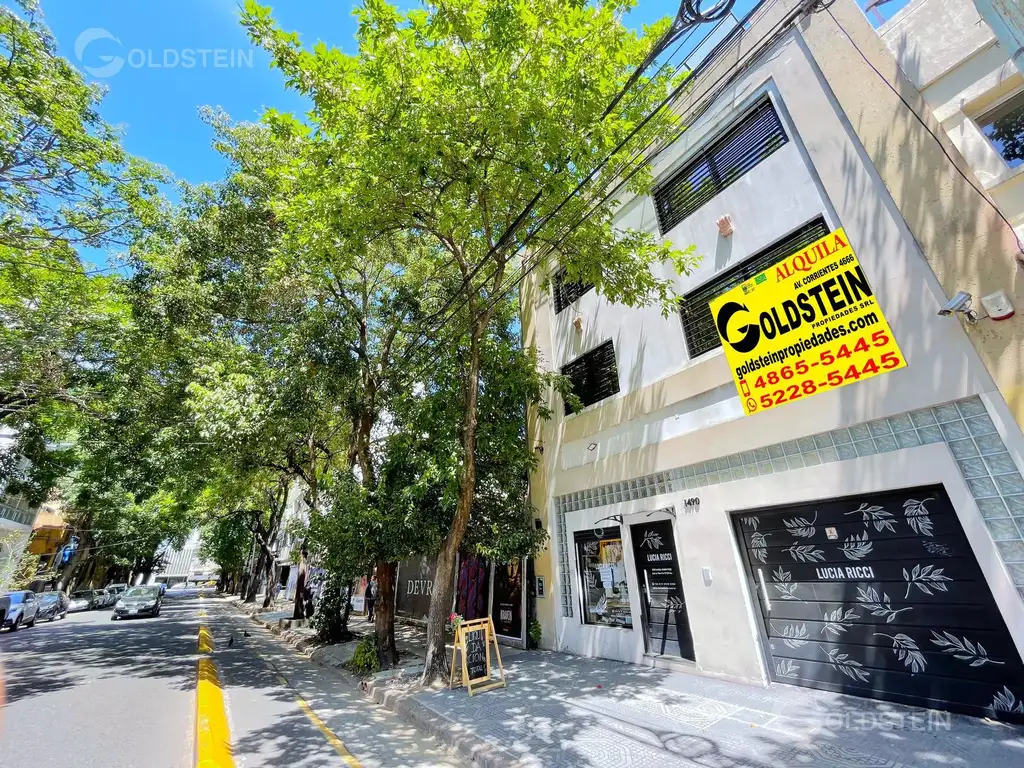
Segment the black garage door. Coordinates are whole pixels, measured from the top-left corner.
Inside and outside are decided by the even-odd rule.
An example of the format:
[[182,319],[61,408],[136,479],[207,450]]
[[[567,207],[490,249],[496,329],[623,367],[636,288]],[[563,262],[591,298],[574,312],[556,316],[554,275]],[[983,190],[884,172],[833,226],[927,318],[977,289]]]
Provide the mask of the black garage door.
[[769,673],[775,681],[1024,723],[1024,667],[943,487],[918,488],[739,513],[734,522],[741,538],[752,587],[757,596],[768,653]]

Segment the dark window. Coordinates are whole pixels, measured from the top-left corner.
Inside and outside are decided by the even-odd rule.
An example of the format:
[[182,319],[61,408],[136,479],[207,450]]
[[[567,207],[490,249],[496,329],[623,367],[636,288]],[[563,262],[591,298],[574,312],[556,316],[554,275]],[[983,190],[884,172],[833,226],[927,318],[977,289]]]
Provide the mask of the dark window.
[[593,285],[582,281],[566,282],[566,270],[562,269],[553,278],[553,288],[556,314],[560,313],[570,305],[594,287]]
[[1009,99],[1001,105],[980,118],[977,122],[983,132],[989,139],[994,147],[1013,169],[1024,163],[1024,92]]
[[723,135],[701,150],[685,165],[665,182],[658,184],[653,194],[661,233],[666,233],[786,143],[788,138],[771,102],[766,98],[755,106],[736,124]]
[[[580,399],[584,407],[590,405],[618,393],[620,389],[613,342],[609,340],[562,367],[562,374],[570,379],[573,391]],[[567,415],[572,412],[567,402],[564,409]]]
[[770,245],[735,267],[717,276],[711,281],[684,297],[681,303],[681,317],[689,355],[691,359],[720,346],[721,342],[709,306],[709,302],[738,285],[754,277],[766,269],[828,234],[829,229],[823,218],[819,217],[792,233]]
[[623,546],[620,530],[617,526],[610,532],[598,536],[590,531],[574,533],[580,579],[582,607],[582,618],[584,623],[627,628],[632,628],[632,622]]

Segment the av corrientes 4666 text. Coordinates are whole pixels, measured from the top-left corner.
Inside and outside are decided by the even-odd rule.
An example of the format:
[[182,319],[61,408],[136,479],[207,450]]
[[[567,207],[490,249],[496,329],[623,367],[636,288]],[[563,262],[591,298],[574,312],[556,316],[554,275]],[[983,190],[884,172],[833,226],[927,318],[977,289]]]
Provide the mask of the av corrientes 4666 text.
[[906,366],[906,362],[843,229],[838,229],[709,303],[746,415],[758,412]]

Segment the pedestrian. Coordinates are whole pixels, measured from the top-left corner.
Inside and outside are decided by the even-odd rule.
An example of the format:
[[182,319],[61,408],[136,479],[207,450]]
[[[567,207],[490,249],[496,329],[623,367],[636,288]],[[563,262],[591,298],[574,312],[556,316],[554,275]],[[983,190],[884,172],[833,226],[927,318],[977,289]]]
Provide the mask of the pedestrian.
[[377,583],[375,575],[367,585],[366,594],[367,618],[370,622],[374,621],[374,611],[377,595]]

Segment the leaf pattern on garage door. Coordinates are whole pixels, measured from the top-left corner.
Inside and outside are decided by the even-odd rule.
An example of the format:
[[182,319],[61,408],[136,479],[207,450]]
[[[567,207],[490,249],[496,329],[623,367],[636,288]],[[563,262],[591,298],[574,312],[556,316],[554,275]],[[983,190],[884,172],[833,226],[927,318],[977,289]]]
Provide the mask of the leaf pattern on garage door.
[[741,519],[741,523],[746,527],[754,531],[758,530],[759,520],[757,517],[745,517]]
[[823,562],[825,559],[823,551],[819,549],[814,545],[797,545],[795,544],[782,550],[788,552],[794,561],[803,562]]
[[797,537],[804,538],[810,538],[814,536],[816,530],[815,526],[817,515],[816,511],[813,518],[810,521],[802,517],[783,519],[783,523],[791,534]]
[[837,636],[845,632],[848,627],[852,626],[853,620],[861,617],[851,609],[847,609],[844,613],[844,609],[840,607],[831,612],[825,613],[823,617],[824,625],[822,628],[822,634],[827,634]]
[[904,512],[907,523],[918,535],[933,536],[933,526],[929,512],[925,506],[926,503],[935,500],[930,497],[920,501],[913,499],[909,499],[903,503]]
[[789,659],[783,659],[776,662],[775,672],[777,677],[792,678],[798,678],[799,674],[799,666]]
[[917,644],[911,637],[903,633],[898,633],[894,635],[888,635],[884,633],[874,633],[874,636],[883,636],[891,641],[898,660],[903,661],[906,667],[910,667],[913,675],[924,670],[927,664],[924,656]]
[[857,600],[863,604],[866,609],[870,611],[873,616],[880,617],[885,617],[887,623],[891,623],[895,620],[899,613],[912,610],[912,606],[900,609],[892,609],[891,602],[889,596],[883,592],[879,597],[879,593],[872,587],[861,588],[858,588]]
[[798,625],[794,624],[787,624],[783,629],[782,633],[783,643],[791,648],[799,648],[809,642],[809,634],[805,622]]
[[936,568],[932,565],[925,565],[917,564],[910,573],[904,568],[902,572],[907,584],[905,599],[909,596],[912,587],[916,587],[926,595],[932,595],[932,589],[943,592],[949,592],[945,582],[950,582],[954,580],[943,574],[943,568]]
[[751,555],[761,563],[765,563],[767,558],[768,534],[760,533],[754,533],[751,537],[750,549]]
[[988,664],[1004,665],[1005,662],[992,659],[988,656],[988,652],[980,642],[972,642],[967,637],[959,638],[946,630],[940,633],[933,630],[931,642],[937,646],[943,649],[942,653],[951,654],[954,658],[964,661],[969,661],[971,667],[978,667]]
[[839,548],[847,558],[851,560],[860,560],[867,556],[873,549],[873,544],[868,539],[867,530],[860,534],[855,534],[846,538]]
[[855,510],[845,513],[847,515],[861,515],[866,529],[873,525],[877,531],[887,530],[890,532],[895,532],[895,521],[892,514],[880,506],[863,503]]
[[953,555],[953,548],[935,541],[928,540],[923,542],[923,546],[928,553],[936,556],[949,557]]
[[791,582],[791,574],[780,566],[772,573],[775,583],[773,585],[779,593],[780,600],[799,600],[796,594],[796,590],[799,585]]
[[995,694],[991,706],[994,710],[1018,714],[1024,714],[1024,700],[1018,701],[1013,693],[1008,687],[1004,685],[1003,690]]
[[819,647],[827,656],[832,667],[852,679],[858,680],[862,682],[868,682],[870,677],[870,673],[864,669],[862,664],[855,660],[849,658],[849,654],[840,652],[839,648],[827,650],[820,646]]

